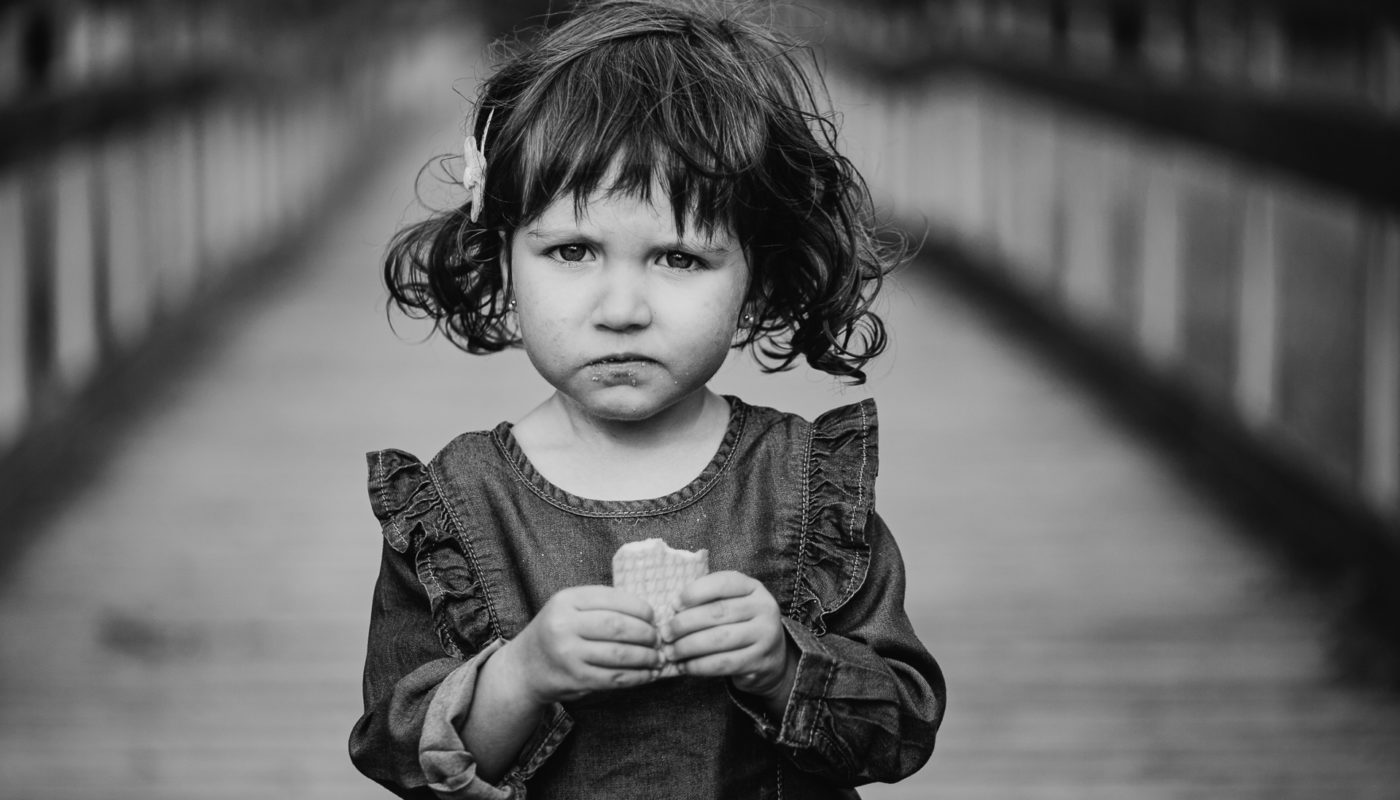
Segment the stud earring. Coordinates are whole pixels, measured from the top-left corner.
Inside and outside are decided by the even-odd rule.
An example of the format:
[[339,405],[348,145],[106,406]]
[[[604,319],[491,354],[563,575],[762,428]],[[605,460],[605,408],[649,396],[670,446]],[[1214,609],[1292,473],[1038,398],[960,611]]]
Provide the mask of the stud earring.
[[515,299],[508,300],[508,310],[512,312],[516,311],[516,306],[517,304]]
[[755,316],[751,313],[744,313],[741,318],[741,328],[748,328],[753,326],[756,321]]

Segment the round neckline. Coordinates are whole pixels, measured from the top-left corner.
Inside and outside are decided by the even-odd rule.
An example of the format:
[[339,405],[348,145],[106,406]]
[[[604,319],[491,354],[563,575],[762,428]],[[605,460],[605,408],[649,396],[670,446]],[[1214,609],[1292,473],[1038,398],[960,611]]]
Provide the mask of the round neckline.
[[729,405],[730,412],[726,430],[714,455],[697,476],[684,486],[664,496],[633,500],[602,500],[576,495],[552,483],[539,472],[520,446],[513,433],[513,425],[510,421],[501,422],[492,431],[493,441],[518,478],[537,496],[560,509],[579,515],[601,517],[632,517],[658,515],[678,510],[694,503],[710,490],[725,471],[742,433],[748,411],[748,406],[736,397],[723,395]]

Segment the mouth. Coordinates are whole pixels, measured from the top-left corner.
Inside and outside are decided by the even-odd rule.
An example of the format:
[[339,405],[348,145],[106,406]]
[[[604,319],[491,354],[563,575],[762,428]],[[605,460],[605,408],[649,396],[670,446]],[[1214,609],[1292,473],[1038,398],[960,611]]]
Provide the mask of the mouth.
[[590,381],[601,386],[611,387],[626,386],[637,387],[646,374],[650,372],[648,367],[657,363],[655,360],[635,353],[617,353],[594,360],[588,363]]
[[603,367],[637,365],[645,363],[651,363],[655,360],[642,355],[631,353],[620,353],[606,356],[589,362],[588,366],[593,367]]

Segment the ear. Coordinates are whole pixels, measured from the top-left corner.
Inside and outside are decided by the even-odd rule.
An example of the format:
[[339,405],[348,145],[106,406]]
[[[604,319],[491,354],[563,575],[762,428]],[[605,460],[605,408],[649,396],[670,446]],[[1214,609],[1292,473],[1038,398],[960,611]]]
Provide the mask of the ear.
[[511,261],[511,238],[505,230],[497,231],[500,241],[500,245],[498,258],[502,275],[503,284],[508,298],[513,292],[513,283]]
[[763,301],[762,292],[758,287],[758,278],[755,273],[755,257],[750,248],[745,246],[745,256],[749,272],[744,294],[744,298],[739,311],[739,319],[738,330],[745,331],[755,326],[763,317],[763,312],[766,305]]
[[743,302],[740,309],[740,329],[745,329],[753,327],[759,323],[763,318],[766,305],[761,297],[750,294]]
[[746,337],[752,329],[756,327],[761,319],[757,304],[753,302],[747,301],[740,307],[738,322],[736,328],[736,333]]

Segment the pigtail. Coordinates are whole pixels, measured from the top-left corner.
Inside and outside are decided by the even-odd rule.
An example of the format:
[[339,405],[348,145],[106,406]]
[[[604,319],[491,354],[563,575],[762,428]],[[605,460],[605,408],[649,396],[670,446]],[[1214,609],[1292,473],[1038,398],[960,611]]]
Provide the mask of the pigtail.
[[386,250],[383,273],[390,303],[412,319],[433,319],[434,327],[458,347],[474,355],[497,352],[519,341],[509,319],[504,274],[499,263],[503,253],[499,233],[469,219],[469,203],[460,207],[434,215],[397,232]]
[[741,344],[754,346],[764,372],[789,370],[799,358],[810,366],[859,386],[866,381],[864,366],[883,352],[889,341],[884,321],[871,308],[886,275],[904,260],[906,249],[901,238],[891,233],[886,241],[878,238],[867,209],[858,202],[862,190],[852,188],[833,208],[815,209],[817,219],[792,228],[806,231],[806,239],[789,250],[781,249],[754,272],[770,277],[753,304],[764,312]]
[[889,340],[884,322],[871,308],[886,275],[906,259],[907,249],[902,235],[877,225],[868,186],[852,162],[837,150],[837,124],[819,109],[829,107],[820,71],[813,62],[809,73],[793,58],[798,48],[788,47],[772,60],[780,101],[771,112],[770,146],[781,157],[769,158],[764,191],[775,200],[753,248],[758,285],[752,303],[763,312],[758,325],[748,331],[742,345],[752,345],[765,372],[789,370],[799,358],[811,367],[858,385],[865,382],[864,366],[883,352]]

